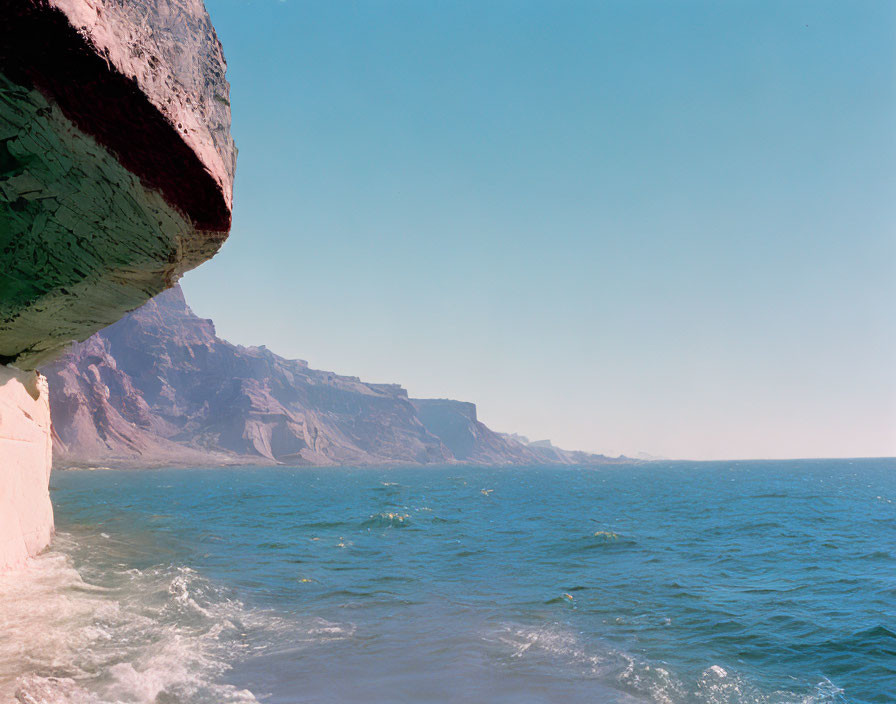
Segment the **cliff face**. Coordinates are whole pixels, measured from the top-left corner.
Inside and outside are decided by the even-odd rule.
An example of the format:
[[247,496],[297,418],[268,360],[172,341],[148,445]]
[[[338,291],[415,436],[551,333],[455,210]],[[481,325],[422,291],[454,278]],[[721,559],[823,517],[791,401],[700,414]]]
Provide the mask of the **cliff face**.
[[519,464],[540,465],[563,464],[591,465],[631,461],[627,458],[612,458],[587,452],[565,450],[552,445],[550,441],[531,442],[522,435],[494,432],[477,419],[476,406],[470,403],[446,399],[413,399],[412,403],[418,411],[421,421],[428,431],[439,437],[458,460],[484,465],[501,464]]
[[[212,322],[195,316],[176,286],[85,342],[74,346],[64,357],[44,369],[50,383],[57,461],[71,465],[201,465],[242,463],[329,464],[439,463],[524,464],[570,462],[566,456],[545,456],[519,442],[497,434],[478,421],[474,404],[448,400],[410,399],[399,385],[365,383],[358,379],[309,368],[304,361],[284,359],[262,347],[241,347],[217,338]],[[607,459],[581,453],[583,462],[599,462]]]
[[522,444],[506,438],[490,429],[477,420],[476,407],[471,403],[445,399],[415,399],[411,402],[417,410],[421,421],[428,431],[439,437],[459,461],[488,465],[495,464],[538,464],[538,458]]
[[363,464],[393,462],[429,463],[450,461],[453,455],[420,423],[405,391],[396,385],[362,383],[359,379],[311,369],[302,361],[284,359],[263,348],[240,348],[216,337],[212,322],[196,317],[188,307],[179,288],[173,288],[74,349],[45,370],[50,380],[54,426],[61,442],[57,443],[57,458],[65,463],[210,464],[221,462],[281,462],[301,464]]
[[54,528],[47,487],[51,464],[48,395],[44,380],[32,370],[59,355],[72,340],[83,340],[173,284],[186,271],[213,256],[229,233],[235,151],[230,135],[229,91],[221,48],[201,0],[0,0],[0,353],[0,568],[16,563],[46,546]]

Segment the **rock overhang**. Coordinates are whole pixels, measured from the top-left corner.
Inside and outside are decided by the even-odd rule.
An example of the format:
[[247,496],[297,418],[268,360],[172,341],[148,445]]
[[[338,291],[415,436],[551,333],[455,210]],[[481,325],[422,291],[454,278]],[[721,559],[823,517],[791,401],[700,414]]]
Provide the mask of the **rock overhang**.
[[53,358],[73,340],[82,340],[177,281],[181,274],[214,255],[230,229],[235,149],[230,134],[229,92],[222,49],[201,0],[0,0],[4,25],[0,30],[0,361],[29,370]]

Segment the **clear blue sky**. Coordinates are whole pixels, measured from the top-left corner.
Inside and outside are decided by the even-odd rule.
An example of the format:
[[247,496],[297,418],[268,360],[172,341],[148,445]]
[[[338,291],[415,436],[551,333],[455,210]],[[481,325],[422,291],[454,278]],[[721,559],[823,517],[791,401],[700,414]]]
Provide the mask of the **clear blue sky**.
[[199,314],[215,319],[221,336],[372,381],[401,382],[413,396],[470,399],[490,426],[578,449],[700,458],[896,455],[896,2],[735,2],[389,1],[206,0],[229,61],[235,137],[239,147],[233,235],[217,257],[183,279],[188,299]]

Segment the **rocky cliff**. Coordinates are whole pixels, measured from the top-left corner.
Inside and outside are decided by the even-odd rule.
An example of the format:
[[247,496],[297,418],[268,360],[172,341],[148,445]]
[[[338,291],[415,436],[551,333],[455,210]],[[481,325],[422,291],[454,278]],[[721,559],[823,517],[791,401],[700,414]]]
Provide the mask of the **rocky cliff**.
[[[56,437],[56,461],[67,465],[200,465],[237,463],[334,464],[443,463],[518,464],[569,462],[571,458],[544,455],[496,433],[477,420],[474,404],[448,400],[411,399],[400,385],[364,383],[357,378],[309,368],[304,361],[284,359],[263,347],[242,347],[217,338],[212,322],[194,315],[176,286],[85,342],[74,346],[64,357],[44,369],[50,383],[50,400]],[[600,462],[608,459],[582,453],[579,462]]]
[[442,441],[459,461],[486,465],[501,464],[572,464],[587,465],[631,461],[627,458],[612,458],[587,452],[566,450],[556,447],[548,440],[530,442],[526,437],[516,434],[501,433],[491,430],[477,419],[476,406],[471,403],[447,399],[412,399],[413,403],[424,426]]
[[311,369],[303,361],[283,359],[262,347],[241,347],[217,338],[212,322],[193,315],[179,288],[173,288],[71,351],[45,370],[50,380],[54,424],[58,437],[56,458],[66,463],[147,464],[211,464],[223,462],[277,462],[308,464],[407,462],[422,463],[451,461],[451,453],[420,423],[405,391],[396,385],[362,383],[359,379]]
[[54,524],[48,493],[50,432],[47,381],[32,370],[59,355],[72,340],[83,340],[173,284],[185,272],[214,255],[230,229],[235,149],[230,134],[229,93],[222,50],[201,0],[0,0],[0,353],[0,569],[16,565],[48,544]]

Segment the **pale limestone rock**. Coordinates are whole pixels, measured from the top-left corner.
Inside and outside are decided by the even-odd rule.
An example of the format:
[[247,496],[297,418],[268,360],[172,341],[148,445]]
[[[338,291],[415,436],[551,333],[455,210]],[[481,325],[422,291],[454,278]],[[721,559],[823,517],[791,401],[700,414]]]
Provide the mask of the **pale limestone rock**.
[[49,399],[46,377],[36,372],[25,372],[0,364],[0,570],[22,567],[28,557],[35,555],[48,545],[54,530],[53,512],[48,489],[51,466],[52,448]]

